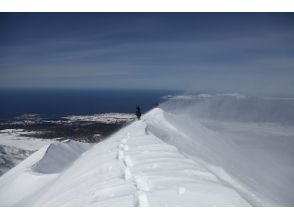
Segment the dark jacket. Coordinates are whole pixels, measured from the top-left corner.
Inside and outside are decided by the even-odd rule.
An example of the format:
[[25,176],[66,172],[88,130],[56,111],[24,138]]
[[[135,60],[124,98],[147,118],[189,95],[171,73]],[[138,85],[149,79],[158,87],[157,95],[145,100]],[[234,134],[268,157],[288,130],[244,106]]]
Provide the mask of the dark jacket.
[[136,107],[136,112],[135,113],[138,119],[140,119],[141,115],[141,110],[139,106]]

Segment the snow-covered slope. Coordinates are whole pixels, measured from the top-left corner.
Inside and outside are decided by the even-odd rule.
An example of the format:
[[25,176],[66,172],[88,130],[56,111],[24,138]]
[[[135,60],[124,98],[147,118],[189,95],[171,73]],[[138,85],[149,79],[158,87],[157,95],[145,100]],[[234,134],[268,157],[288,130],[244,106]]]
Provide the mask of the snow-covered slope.
[[[248,206],[253,205],[234,189],[223,182],[211,172],[201,163],[188,158],[181,153],[177,147],[166,143],[158,137],[162,134],[154,129],[159,126],[179,133],[165,118],[163,110],[155,109],[143,116],[142,121],[137,121],[119,131],[107,139],[91,147],[81,143],[73,142],[51,145],[38,151],[0,178],[0,206],[7,206]],[[66,162],[59,164],[63,157]]]
[[29,134],[29,132],[22,129],[5,129],[0,131],[0,176],[22,161],[34,152],[54,141],[49,139],[43,139],[27,137],[21,135]]
[[[72,141],[52,144],[38,151],[0,178],[0,206],[7,206],[259,206],[292,205],[293,191],[291,180],[292,175],[285,173],[271,176],[268,172],[258,175],[259,170],[264,171],[263,167],[252,167],[257,164],[254,158],[241,159],[248,156],[248,149],[242,149],[244,140],[238,134],[233,140],[231,133],[228,129],[250,131],[253,127],[247,124],[248,127],[237,123],[234,127],[212,121],[196,122],[184,117],[165,112],[159,108],[155,108],[143,116],[142,120],[134,122],[98,144],[90,145]],[[274,172],[287,172],[281,163],[281,167],[273,169]],[[267,161],[258,165],[267,166]],[[277,128],[269,131],[278,132]],[[281,181],[274,179],[277,175]],[[271,192],[275,187],[277,188],[276,192]],[[267,133],[267,129],[260,129]],[[240,164],[235,163],[240,160]],[[221,125],[222,129],[217,128]]]
[[171,99],[160,106],[165,110],[165,119],[183,133],[187,137],[158,126],[154,127],[162,132],[155,132],[161,135],[162,139],[166,142],[177,146],[180,151],[192,159],[201,159],[208,168],[212,172],[222,180],[234,188],[253,205],[270,206],[294,206],[294,112],[294,99],[290,97],[276,97],[246,96],[239,94],[201,94],[197,95],[188,95],[189,99]]

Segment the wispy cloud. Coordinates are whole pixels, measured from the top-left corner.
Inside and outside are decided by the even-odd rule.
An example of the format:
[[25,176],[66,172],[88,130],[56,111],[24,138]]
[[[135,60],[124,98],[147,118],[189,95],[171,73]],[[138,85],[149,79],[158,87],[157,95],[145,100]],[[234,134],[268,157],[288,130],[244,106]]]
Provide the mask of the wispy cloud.
[[[242,87],[242,90],[251,89],[254,84],[256,90],[264,88],[270,90],[262,82],[260,85],[250,82],[255,79],[261,81],[268,82],[275,79],[279,88],[294,92],[290,87],[288,82],[293,82],[294,60],[294,32],[290,22],[278,26],[264,20],[257,21],[258,25],[243,20],[242,25],[237,18],[228,25],[228,21],[219,22],[219,27],[210,21],[193,20],[189,21],[185,18],[174,19],[170,13],[167,17],[138,16],[138,19],[105,20],[108,25],[101,25],[104,21],[99,21],[97,26],[92,22],[87,28],[80,26],[69,34],[65,32],[63,34],[47,32],[48,36],[43,35],[35,40],[23,39],[12,41],[0,45],[0,87],[8,86],[15,87],[43,86],[48,87],[113,87],[126,88],[130,87],[159,88],[172,88],[179,89],[184,88],[221,89]],[[191,15],[186,16],[192,19]]]

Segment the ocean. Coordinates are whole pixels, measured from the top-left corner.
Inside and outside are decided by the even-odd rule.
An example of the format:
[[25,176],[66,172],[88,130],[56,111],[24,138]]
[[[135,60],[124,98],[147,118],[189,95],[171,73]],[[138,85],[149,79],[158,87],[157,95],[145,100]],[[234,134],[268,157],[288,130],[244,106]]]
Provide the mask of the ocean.
[[153,108],[156,102],[160,102],[162,96],[177,94],[177,91],[153,90],[54,90],[34,89],[36,90],[22,89],[15,90],[9,89],[2,89],[0,92],[0,119],[11,119],[26,114],[37,114],[43,117],[50,118],[54,118],[72,115],[84,115],[113,112],[128,113],[134,113],[136,105],[140,105],[141,109],[143,113]]

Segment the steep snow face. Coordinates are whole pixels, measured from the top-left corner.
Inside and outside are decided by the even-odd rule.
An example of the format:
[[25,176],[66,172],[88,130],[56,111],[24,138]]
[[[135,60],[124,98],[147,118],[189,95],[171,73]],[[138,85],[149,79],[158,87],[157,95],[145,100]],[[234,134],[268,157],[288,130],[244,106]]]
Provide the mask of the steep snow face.
[[91,147],[91,145],[74,141],[66,141],[64,142],[58,142],[49,144],[33,154],[15,167],[10,170],[0,178],[0,206],[14,206],[16,205],[25,198],[30,198],[36,196],[58,177],[62,172],[64,170],[73,163],[76,158]]
[[56,142],[49,145],[44,155],[41,160],[40,160],[32,167],[32,171],[45,174],[55,173],[59,173],[62,171],[75,160],[84,152],[89,149],[92,145],[90,144],[80,143],[72,140],[69,140],[61,142]]
[[53,141],[48,139],[43,139],[20,136],[21,135],[29,134],[29,132],[22,129],[5,129],[0,131],[0,175],[6,172],[16,165],[22,161],[34,152],[47,145]]
[[177,132],[171,133],[171,130],[162,126],[150,127],[154,130],[161,130],[157,132],[165,142],[176,145],[182,152],[191,158],[201,159],[211,172],[213,172],[220,179],[236,189],[254,205],[279,206],[294,206],[294,175],[293,171],[294,165],[294,99],[288,98],[246,97],[246,96],[221,94],[213,95],[209,95],[195,95],[188,102],[184,99],[171,99],[162,106],[165,111],[164,116],[168,122],[182,132],[182,136]]
[[33,151],[26,150],[8,146],[2,145],[0,143],[0,176],[19,163],[33,153]]
[[[162,110],[154,109],[137,121],[122,129],[107,139],[95,145],[87,151],[81,153],[89,147],[76,143],[64,143],[60,145],[53,145],[52,152],[48,147],[40,150],[0,178],[0,205],[5,206],[247,206],[254,205],[236,190],[221,180],[200,160],[188,158],[181,153],[182,149],[174,145],[166,143],[166,131],[180,135],[185,135],[167,121]],[[48,172],[44,169],[50,167],[52,163],[57,163],[52,158],[61,152],[63,156],[75,145],[80,146],[78,151],[72,159],[70,164],[61,165],[62,169],[55,167]],[[41,167],[42,171],[35,169]]]

